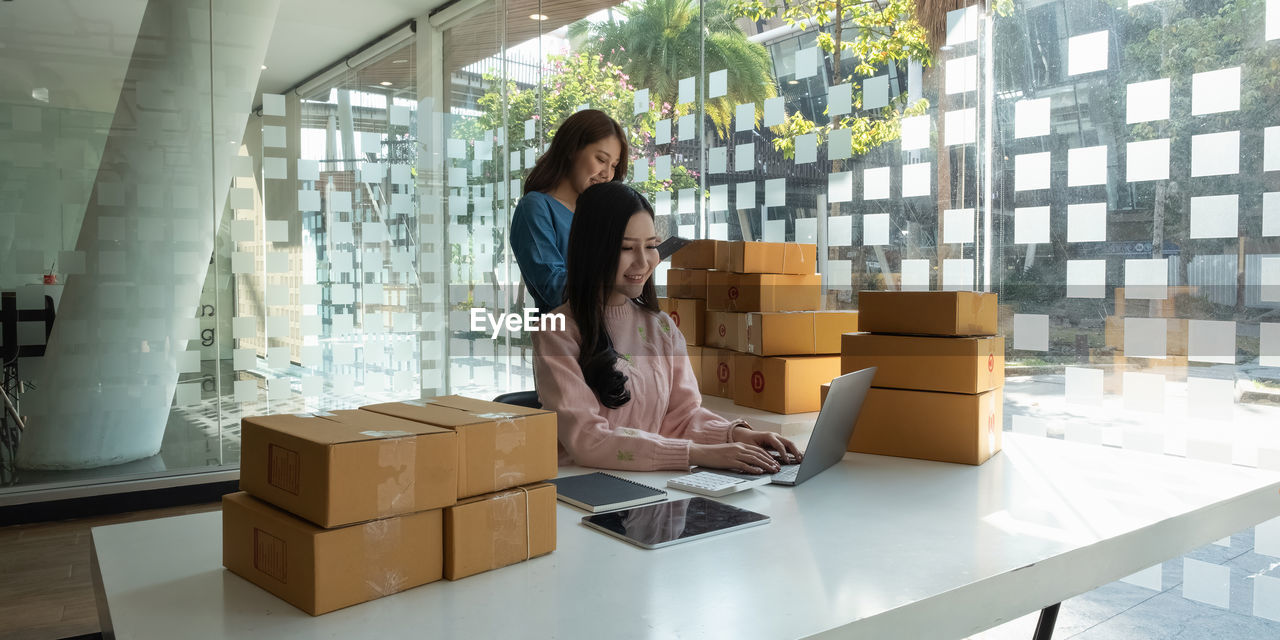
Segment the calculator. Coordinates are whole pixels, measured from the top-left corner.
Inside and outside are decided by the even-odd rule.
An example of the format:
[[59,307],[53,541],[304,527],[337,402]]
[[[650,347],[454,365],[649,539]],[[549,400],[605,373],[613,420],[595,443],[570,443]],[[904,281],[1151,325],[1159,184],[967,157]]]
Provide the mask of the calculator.
[[773,477],[768,474],[747,478],[733,477],[711,472],[699,472],[670,479],[665,486],[683,491],[714,497],[723,496],[770,483]]

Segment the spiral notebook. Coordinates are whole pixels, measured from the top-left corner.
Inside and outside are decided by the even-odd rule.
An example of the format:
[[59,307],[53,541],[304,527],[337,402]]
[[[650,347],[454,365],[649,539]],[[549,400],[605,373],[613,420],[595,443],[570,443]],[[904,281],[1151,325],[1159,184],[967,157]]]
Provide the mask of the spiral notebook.
[[549,481],[557,486],[557,495],[559,500],[593,513],[625,508],[665,500],[667,496],[666,491],[603,472],[595,472],[586,474],[557,478]]

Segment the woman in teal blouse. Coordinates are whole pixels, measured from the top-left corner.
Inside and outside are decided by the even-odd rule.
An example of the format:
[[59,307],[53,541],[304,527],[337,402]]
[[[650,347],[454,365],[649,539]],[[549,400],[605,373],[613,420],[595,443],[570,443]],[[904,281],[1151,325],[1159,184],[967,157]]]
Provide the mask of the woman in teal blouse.
[[598,183],[621,180],[626,176],[628,147],[624,131],[619,123],[601,111],[588,109],[576,113],[565,120],[557,131],[546,153],[539,158],[525,182],[524,193],[513,214],[510,242],[525,284],[539,310],[546,312],[562,304],[565,279],[565,261],[572,218],[578,196],[588,187]]

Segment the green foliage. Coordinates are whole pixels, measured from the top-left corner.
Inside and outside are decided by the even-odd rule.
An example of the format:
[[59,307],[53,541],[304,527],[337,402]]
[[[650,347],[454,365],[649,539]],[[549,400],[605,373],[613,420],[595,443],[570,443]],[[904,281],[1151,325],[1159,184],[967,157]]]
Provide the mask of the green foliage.
[[[927,66],[932,64],[932,53],[928,43],[928,33],[915,17],[915,0],[889,0],[883,3],[872,0],[813,0],[777,5],[771,0],[731,0],[730,7],[733,15],[758,20],[779,17],[789,25],[804,29],[817,28],[817,46],[834,58],[837,77],[832,79],[832,84],[852,82],[861,77],[868,77],[890,61],[899,62],[914,58]],[[852,133],[851,155],[861,155],[901,136],[901,118],[925,113],[929,104],[923,99],[914,100],[904,93],[888,106],[877,110],[868,115],[845,116],[821,127],[794,113],[773,131],[777,134],[773,144],[789,158],[794,157],[795,136],[816,132],[821,145],[833,129],[850,129]],[[857,63],[852,76],[841,76],[839,59],[850,54]],[[860,83],[854,82],[854,111],[862,111],[863,97]]]
[[698,0],[634,0],[614,9],[625,19],[592,25],[584,21],[570,25],[570,38],[582,42],[583,51],[603,56],[604,61],[621,66],[634,87],[648,87],[654,104],[663,105],[675,116],[693,112],[696,102],[677,104],[679,79],[699,75],[704,35],[706,70],[727,70],[726,96],[706,101],[706,114],[722,137],[729,135],[736,104],[762,101],[777,95],[770,56],[764,46],[750,41],[734,23],[725,0],[707,0],[704,5],[705,31],[700,27]]

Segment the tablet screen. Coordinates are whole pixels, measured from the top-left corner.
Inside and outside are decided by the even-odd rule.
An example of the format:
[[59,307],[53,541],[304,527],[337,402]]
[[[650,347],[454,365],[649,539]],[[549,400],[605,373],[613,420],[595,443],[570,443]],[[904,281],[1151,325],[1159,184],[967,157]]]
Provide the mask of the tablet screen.
[[583,517],[584,524],[646,548],[656,548],[769,522],[768,516],[701,497],[689,498]]

